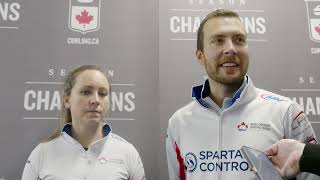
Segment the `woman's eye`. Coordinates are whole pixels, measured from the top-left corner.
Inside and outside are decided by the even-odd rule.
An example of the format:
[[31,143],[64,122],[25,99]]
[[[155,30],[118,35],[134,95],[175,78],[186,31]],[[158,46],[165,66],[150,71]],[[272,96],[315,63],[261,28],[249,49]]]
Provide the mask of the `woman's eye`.
[[84,95],[89,95],[90,93],[90,91],[86,90],[81,91],[81,94]]

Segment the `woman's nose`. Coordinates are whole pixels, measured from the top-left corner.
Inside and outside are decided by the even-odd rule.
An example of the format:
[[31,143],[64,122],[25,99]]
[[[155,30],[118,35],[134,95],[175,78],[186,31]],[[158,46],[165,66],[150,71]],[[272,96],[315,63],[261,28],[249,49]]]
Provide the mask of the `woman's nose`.
[[99,105],[99,97],[98,93],[94,93],[91,98],[90,100],[90,104],[93,105],[97,105],[95,106]]

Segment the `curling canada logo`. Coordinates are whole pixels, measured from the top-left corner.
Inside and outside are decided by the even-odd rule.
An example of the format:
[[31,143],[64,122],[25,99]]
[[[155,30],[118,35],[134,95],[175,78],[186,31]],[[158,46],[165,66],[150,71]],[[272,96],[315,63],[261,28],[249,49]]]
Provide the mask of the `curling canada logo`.
[[246,131],[248,129],[248,125],[246,124],[244,123],[246,122],[242,122],[240,125],[239,123],[237,127],[239,131]]
[[309,32],[311,40],[316,42],[320,42],[320,0],[305,0],[306,3],[308,16]]
[[96,31],[99,29],[100,23],[100,0],[70,0],[69,13],[69,28],[73,31],[81,32],[83,34],[87,34],[85,33]]

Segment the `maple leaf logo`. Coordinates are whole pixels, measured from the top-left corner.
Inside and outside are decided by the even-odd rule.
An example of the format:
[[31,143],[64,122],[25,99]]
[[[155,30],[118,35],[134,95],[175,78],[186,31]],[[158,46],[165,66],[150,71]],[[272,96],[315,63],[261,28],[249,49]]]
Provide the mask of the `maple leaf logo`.
[[238,126],[237,126],[239,131],[246,131],[248,127],[247,123],[246,125],[245,122],[240,123],[242,124],[238,124]]
[[79,24],[83,24],[83,25],[85,29],[85,24],[91,24],[89,23],[93,20],[93,16],[92,15],[88,15],[89,12],[84,9],[81,13],[81,15],[78,15],[76,16],[76,20],[78,20]]
[[315,27],[315,31],[320,35],[320,23],[319,25]]
[[248,124],[247,126],[243,121],[239,126],[238,124],[238,128],[242,127],[243,125],[243,127],[248,128]]

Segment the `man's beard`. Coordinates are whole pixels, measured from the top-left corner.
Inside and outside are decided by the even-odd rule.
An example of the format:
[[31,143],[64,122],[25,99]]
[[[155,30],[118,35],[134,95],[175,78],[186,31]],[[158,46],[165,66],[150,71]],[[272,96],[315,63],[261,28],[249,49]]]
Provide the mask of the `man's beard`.
[[246,73],[239,73],[241,74],[237,77],[231,77],[233,78],[220,76],[219,77],[219,73],[217,71],[213,71],[212,69],[211,73],[208,69],[207,63],[206,65],[205,63],[205,68],[208,76],[213,80],[218,83],[226,85],[235,85],[242,84],[244,78]]

